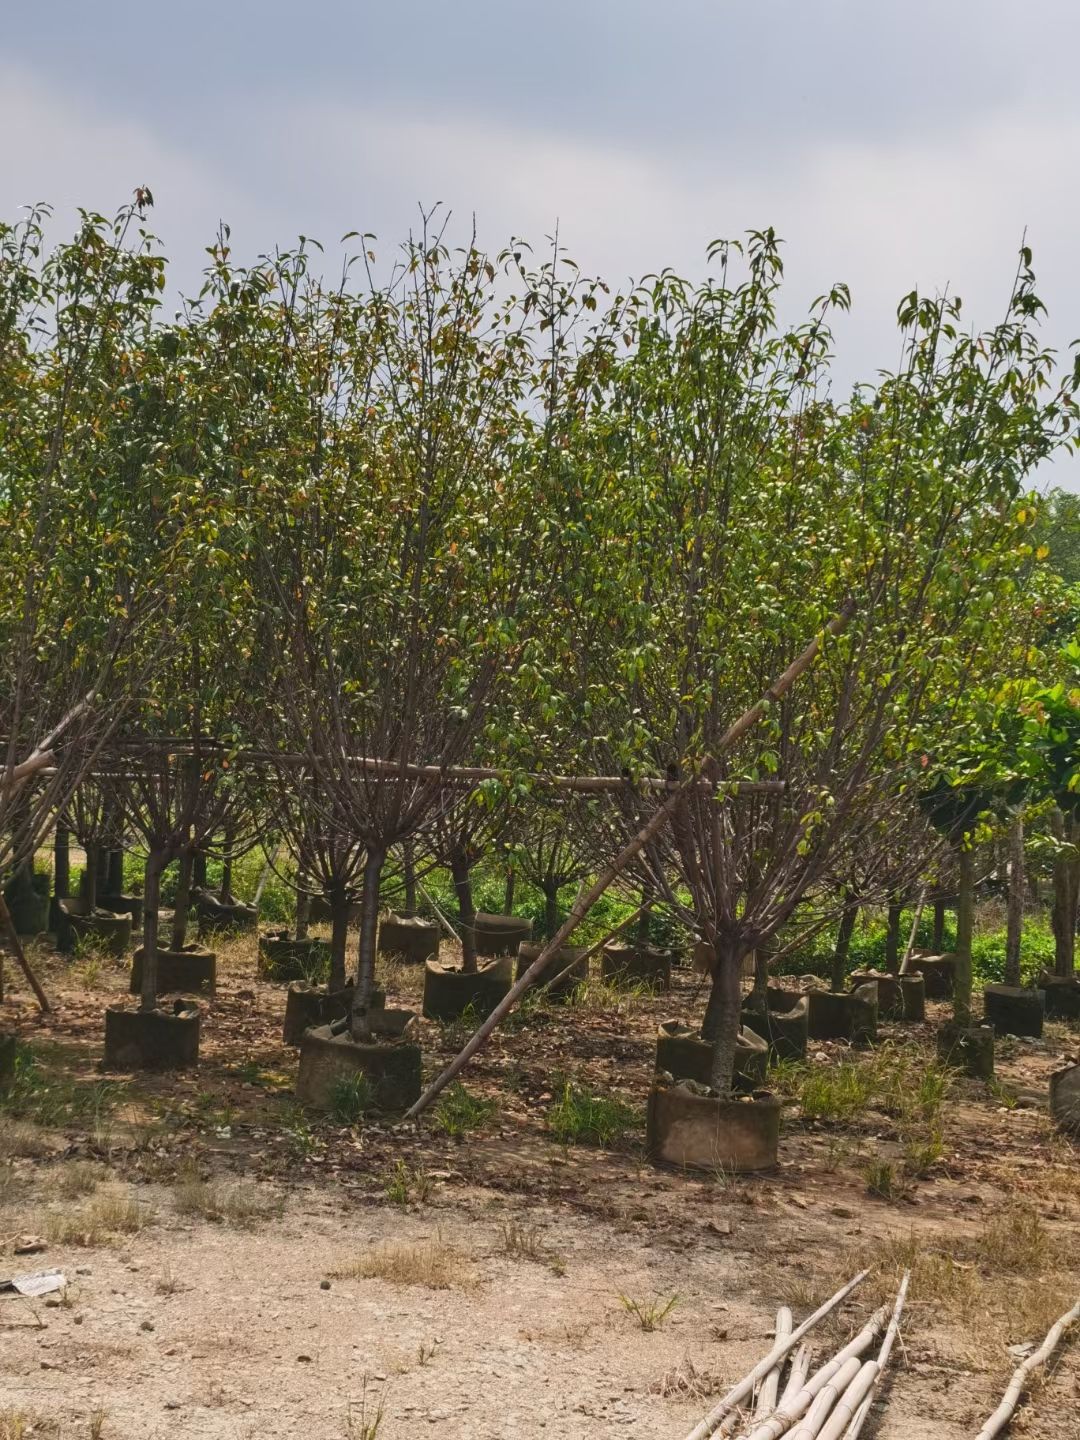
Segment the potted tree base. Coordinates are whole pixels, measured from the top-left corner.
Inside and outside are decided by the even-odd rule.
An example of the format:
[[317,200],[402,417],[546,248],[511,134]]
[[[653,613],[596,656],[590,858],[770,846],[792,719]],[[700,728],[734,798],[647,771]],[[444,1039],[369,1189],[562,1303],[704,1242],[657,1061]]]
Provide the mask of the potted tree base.
[[1080,1019],[1080,976],[1060,976],[1045,971],[1039,978],[1039,988],[1043,991],[1045,998],[1045,1013],[1047,1017],[1058,1019]]
[[954,992],[956,961],[956,954],[947,953],[935,956],[920,955],[910,961],[910,970],[923,976],[925,984],[925,995],[927,1000],[942,1001],[951,999]]
[[850,993],[839,993],[828,991],[810,991],[808,995],[808,1032],[810,1038],[821,1040],[846,1040],[854,1044],[871,1042],[876,1039],[878,1015],[877,987],[873,984],[865,984]]
[[331,1108],[341,1083],[362,1074],[370,1082],[374,1105],[381,1110],[396,1111],[407,1109],[420,1095],[422,1087],[422,1059],[420,1046],[411,1039],[416,1018],[412,1011],[398,1010],[371,1011],[373,1038],[370,1042],[356,1042],[345,1032],[335,1035],[327,1025],[307,1030],[301,1041],[296,1097],[301,1103],[323,1110]]
[[380,923],[378,937],[378,952],[412,964],[421,964],[430,959],[437,959],[439,947],[439,930],[438,925],[415,916],[401,916],[390,912]]
[[[299,1046],[308,1028],[328,1026],[349,1016],[352,1006],[354,983],[350,980],[343,989],[332,992],[304,981],[292,982],[287,993],[283,1032],[283,1043],[292,1046]],[[372,1008],[382,1010],[385,1006],[385,990],[374,989],[371,1001]]]
[[1049,1089],[1050,1113],[1057,1126],[1073,1134],[1080,1132],[1080,1065],[1072,1064],[1051,1074]]
[[948,1022],[938,1031],[937,1044],[938,1055],[942,1063],[959,1070],[972,1078],[991,1079],[994,1074],[994,1031],[986,1026],[961,1026],[954,1022]]
[[98,907],[118,915],[127,915],[131,918],[132,933],[138,932],[141,928],[143,919],[144,905],[142,896],[115,894],[105,894],[98,897]]
[[200,1027],[200,1014],[198,1005],[178,999],[172,1009],[132,1010],[119,1006],[108,1006],[105,1015],[105,1048],[103,1068],[123,1070],[142,1069],[167,1071],[188,1068],[198,1063]]
[[231,931],[249,931],[256,928],[258,919],[257,908],[238,901],[223,901],[209,891],[197,888],[192,891],[192,899],[200,927],[200,933],[208,930]]
[[[211,994],[216,992],[216,954],[193,943],[179,950],[159,948],[157,952],[157,993],[162,994],[178,992],[187,993],[205,992]],[[129,987],[131,994],[139,994],[141,990],[145,951],[141,946],[133,956]]]
[[601,972],[604,981],[617,987],[643,984],[655,991],[667,991],[671,990],[672,968],[672,952],[647,946],[627,944],[614,942],[607,945],[602,949]]
[[748,997],[741,1010],[742,1024],[768,1043],[771,1057],[777,1060],[804,1060],[807,1054],[808,1032],[808,1001],[806,996],[769,987],[765,1004],[758,1003],[753,994]]
[[84,901],[77,899],[61,899],[57,905],[57,949],[62,953],[73,953],[80,942],[92,944],[118,958],[124,958],[130,946],[132,929],[131,916],[124,914],[116,914],[97,908],[89,912]]
[[781,1109],[779,1097],[761,1091],[741,1098],[722,1098],[693,1092],[684,1084],[654,1084],[648,1099],[646,1150],[652,1162],[700,1171],[735,1173],[767,1170],[776,1167]]
[[326,941],[314,938],[296,940],[288,929],[263,935],[259,939],[257,972],[260,979],[276,983],[286,983],[296,980],[315,981],[328,974],[331,954],[330,944]]
[[492,958],[516,954],[521,943],[530,941],[533,933],[533,923],[531,919],[510,915],[502,915],[478,911],[474,918],[477,955]]
[[426,1018],[438,1021],[457,1020],[469,1008],[479,1019],[486,1018],[508,992],[513,982],[513,957],[505,956],[480,964],[474,973],[443,965],[435,959],[426,961],[422,1013]]
[[879,1020],[921,1022],[925,1017],[925,980],[921,974],[894,974],[878,971],[853,972],[850,979],[853,990],[869,983],[877,988]]
[[[578,986],[589,981],[589,961],[585,950],[578,947],[564,946],[550,956],[534,985],[543,985],[566,969],[565,974],[547,989],[546,993],[552,1000],[564,1000],[570,997]],[[543,948],[543,943],[526,941],[519,944],[517,951],[515,979],[519,979],[539,957]]]
[[48,930],[53,909],[50,897],[51,877],[46,873],[35,870],[31,872],[27,866],[20,866],[5,888],[4,895],[17,936],[31,937]]
[[[713,1055],[713,1046],[692,1029],[676,1020],[661,1022],[657,1032],[655,1072],[670,1074],[675,1081],[692,1080],[704,1086],[709,1086]],[[767,1042],[752,1029],[744,1026],[737,1037],[735,1057],[734,1084],[737,1089],[756,1091],[763,1085],[768,1067],[769,1048]]]
[[984,1022],[992,1026],[996,1035],[1006,1035],[1040,1037],[1043,1031],[1044,1005],[1042,994],[1037,990],[1006,985],[992,984],[984,988]]

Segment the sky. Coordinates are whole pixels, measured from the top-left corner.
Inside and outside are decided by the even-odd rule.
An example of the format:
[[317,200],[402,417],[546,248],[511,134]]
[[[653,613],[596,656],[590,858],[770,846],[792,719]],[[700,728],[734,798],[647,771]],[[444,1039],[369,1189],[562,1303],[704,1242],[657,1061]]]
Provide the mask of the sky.
[[[618,284],[668,265],[689,276],[704,274],[707,242],[772,225],[786,242],[785,320],[794,320],[837,279],[850,284],[854,310],[837,324],[837,381],[846,384],[897,363],[896,303],[913,288],[960,293],[970,322],[981,327],[1000,319],[1025,230],[1048,313],[1044,338],[1064,353],[1080,333],[1080,83],[1080,7],[1072,0],[877,0],[548,0],[537,6],[514,0],[290,0],[35,0],[0,0],[0,216],[39,199],[53,203],[60,229],[77,205],[112,212],[141,184],[154,192],[153,224],[171,260],[175,286],[192,289],[220,219],[229,222],[236,252],[249,258],[307,234],[332,246],[347,230],[375,231],[385,253],[416,225],[419,204],[449,206],[464,239],[475,215],[480,243],[495,250],[514,234],[541,246],[554,229],[582,268]],[[1038,480],[1080,490],[1080,460],[1044,466]]]

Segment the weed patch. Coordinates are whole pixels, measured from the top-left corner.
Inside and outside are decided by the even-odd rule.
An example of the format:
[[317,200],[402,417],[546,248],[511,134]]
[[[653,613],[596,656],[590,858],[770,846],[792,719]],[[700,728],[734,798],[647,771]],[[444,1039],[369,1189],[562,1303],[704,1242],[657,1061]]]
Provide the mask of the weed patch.
[[559,1100],[548,1110],[547,1122],[551,1133],[563,1144],[589,1143],[604,1147],[623,1140],[640,1125],[640,1114],[636,1108],[617,1098],[595,1094],[566,1082]]

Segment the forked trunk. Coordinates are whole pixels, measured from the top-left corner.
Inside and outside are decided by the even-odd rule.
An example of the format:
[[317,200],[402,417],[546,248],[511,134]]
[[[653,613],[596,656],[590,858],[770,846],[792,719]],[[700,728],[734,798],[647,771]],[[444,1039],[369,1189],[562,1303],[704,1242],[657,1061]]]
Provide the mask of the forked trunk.
[[717,943],[711,989],[701,1036],[712,1045],[710,1086],[723,1099],[732,1095],[737,1045],[741,1021],[741,966],[745,949],[724,938]]
[[404,903],[404,913],[406,917],[415,917],[417,913],[417,883],[414,850],[411,842],[405,841],[402,848],[403,860]]
[[842,993],[845,988],[851,942],[855,928],[859,910],[859,903],[853,900],[849,891],[844,909],[841,916],[832,966],[831,988],[834,993]]
[[456,894],[461,932],[462,956],[462,969],[464,973],[473,974],[477,973],[477,950],[475,920],[475,909],[471,884],[471,870],[466,854],[456,849],[451,856],[451,872]]
[[378,920],[381,874],[385,858],[384,851],[369,849],[364,867],[357,982],[354,993],[351,1020],[351,1034],[354,1041],[368,1040],[371,1036],[370,1015],[377,947]]
[[1016,816],[1010,831],[1009,850],[1007,912],[1007,928],[1004,981],[1006,985],[1017,987],[1021,986],[1021,944],[1023,924],[1025,885],[1024,854],[1024,826],[1022,816]]
[[191,850],[184,850],[178,860],[178,877],[171,936],[171,949],[177,952],[182,951],[186,941],[189,911],[190,907],[193,858]]
[[140,1010],[151,1011],[157,1007],[158,943],[158,912],[160,904],[160,888],[164,857],[160,852],[151,850],[145,866],[143,931],[143,957],[140,999]]
[[971,951],[974,920],[974,855],[970,849],[961,849],[958,854],[959,870],[957,905],[957,934],[955,956],[953,1013],[956,1024],[961,1027],[969,1027],[971,1022],[972,976],[972,956]]
[[[1080,821],[1066,818],[1060,811],[1054,811],[1051,824],[1059,847],[1053,866],[1053,890],[1052,925],[1055,941],[1055,975],[1070,979],[1075,973],[1075,948],[1078,900],[1080,900]],[[1071,852],[1060,848],[1069,845],[1073,847]]]
[[[346,980],[347,937],[350,906],[350,895],[342,885],[332,889],[329,893],[332,926],[329,979],[330,992],[337,992],[344,988]],[[310,907],[310,899],[304,891],[298,898],[298,931],[300,923],[301,905],[303,903],[305,936],[297,935],[298,940],[306,937],[307,917]]]
[[895,975],[899,972],[900,962],[902,911],[902,904],[899,896],[894,896],[888,907],[885,946],[885,967],[888,973]]
[[545,899],[544,924],[546,937],[550,938],[555,935],[559,927],[558,883],[553,877],[544,876],[541,886]]
[[54,840],[54,895],[57,900],[70,898],[70,836],[66,826],[57,824]]

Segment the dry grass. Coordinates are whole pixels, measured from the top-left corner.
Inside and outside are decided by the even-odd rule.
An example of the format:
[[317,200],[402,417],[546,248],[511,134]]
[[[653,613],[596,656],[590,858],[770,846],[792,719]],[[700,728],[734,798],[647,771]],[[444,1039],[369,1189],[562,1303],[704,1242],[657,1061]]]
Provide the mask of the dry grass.
[[0,1409],[0,1440],[59,1440],[61,1429],[58,1422],[44,1420],[37,1416],[12,1408]]
[[544,1242],[541,1231],[536,1227],[511,1222],[503,1226],[502,1234],[504,1251],[509,1258],[547,1265],[558,1276],[565,1274],[566,1266],[562,1256]]
[[179,1180],[173,1192],[173,1203],[178,1214],[191,1217],[200,1217],[212,1223],[236,1225],[241,1228],[249,1228],[271,1219],[280,1217],[284,1207],[280,1197],[265,1192],[263,1188],[251,1182],[242,1182],[232,1185],[205,1181],[193,1174]]
[[93,1193],[107,1177],[109,1172],[105,1166],[93,1161],[75,1161],[61,1167],[54,1175],[51,1188],[57,1196],[67,1199],[76,1199]]
[[727,1388],[723,1381],[711,1372],[698,1369],[689,1356],[685,1356],[680,1362],[667,1370],[649,1386],[650,1393],[666,1398],[693,1400],[705,1399],[717,1394]]
[[376,1246],[347,1265],[329,1272],[330,1278],[381,1279],[393,1284],[442,1289],[468,1287],[476,1283],[475,1273],[465,1257],[454,1247],[438,1238],[414,1242],[390,1242]]
[[90,1248],[117,1243],[123,1237],[138,1233],[153,1220],[152,1213],[148,1207],[140,1205],[126,1189],[118,1187],[99,1191],[84,1205],[76,1209],[52,1212],[47,1216],[46,1230],[49,1240],[56,1244],[66,1244]]
[[52,1152],[53,1145],[45,1131],[33,1123],[8,1116],[0,1115],[0,1159],[25,1158],[40,1158]]

